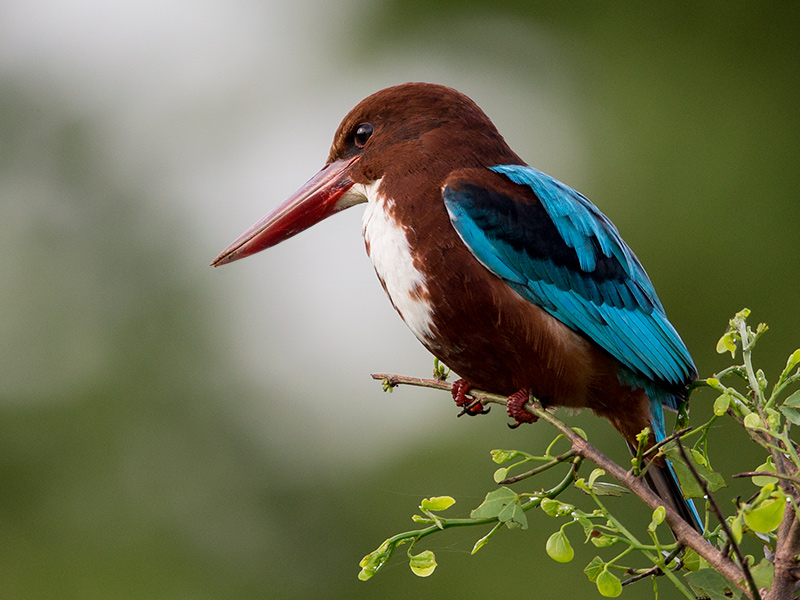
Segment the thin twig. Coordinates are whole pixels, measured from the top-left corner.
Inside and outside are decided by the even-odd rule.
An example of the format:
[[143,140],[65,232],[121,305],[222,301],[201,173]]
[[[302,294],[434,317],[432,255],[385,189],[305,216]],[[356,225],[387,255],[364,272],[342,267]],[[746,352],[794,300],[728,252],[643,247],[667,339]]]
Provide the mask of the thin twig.
[[743,472],[731,475],[732,478],[740,478],[760,476],[765,476],[778,478],[790,481],[791,482],[800,485],[800,478],[769,471],[752,471],[750,472]]
[[682,457],[697,482],[701,487],[708,502],[710,507],[720,523],[726,535],[731,541],[731,547],[736,555],[751,593],[753,599],[760,599],[761,597],[753,578],[746,560],[740,549],[739,545],[734,539],[726,520],[719,507],[709,490],[706,481],[699,474],[693,464],[690,460],[682,444],[678,441],[677,446]]
[[577,452],[574,450],[569,450],[550,461],[526,472],[512,477],[507,478],[499,482],[499,484],[506,485],[514,483],[526,478],[536,475],[549,469],[576,456]]
[[[651,568],[643,572],[633,576],[621,583],[622,587],[650,576],[659,576],[664,573],[659,565],[656,565]],[[680,544],[676,549],[669,553],[664,559],[664,564],[667,565],[681,553],[686,547]],[[680,569],[680,564],[676,567]]]
[[657,451],[662,447],[672,441],[681,437],[688,432],[692,431],[692,427],[688,427],[674,432],[668,436],[662,441],[655,444],[646,451],[643,455],[645,457]]

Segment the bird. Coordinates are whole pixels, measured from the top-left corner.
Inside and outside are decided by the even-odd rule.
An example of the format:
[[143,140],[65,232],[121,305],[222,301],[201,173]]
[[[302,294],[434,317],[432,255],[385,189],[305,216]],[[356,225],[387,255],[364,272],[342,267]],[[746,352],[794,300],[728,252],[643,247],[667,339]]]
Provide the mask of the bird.
[[[452,385],[453,398],[471,414],[485,412],[468,399],[472,386],[508,396],[507,410],[515,425],[535,420],[522,407],[532,395],[548,407],[587,409],[608,420],[633,449],[638,445],[637,434],[650,427],[649,446],[666,439],[665,410],[679,411],[686,405],[689,386],[698,376],[689,351],[669,319],[643,266],[609,219],[583,194],[529,165],[512,150],[487,115],[471,98],[447,86],[413,81],[377,91],[357,104],[340,122],[324,167],[294,194],[241,235],[210,263],[218,267],[269,248],[354,205],[366,204],[361,223],[365,247],[378,278],[397,313],[428,350],[461,377]],[[702,531],[701,519],[690,500],[685,500],[671,463],[658,459],[648,468],[648,482],[660,498],[696,529]]]

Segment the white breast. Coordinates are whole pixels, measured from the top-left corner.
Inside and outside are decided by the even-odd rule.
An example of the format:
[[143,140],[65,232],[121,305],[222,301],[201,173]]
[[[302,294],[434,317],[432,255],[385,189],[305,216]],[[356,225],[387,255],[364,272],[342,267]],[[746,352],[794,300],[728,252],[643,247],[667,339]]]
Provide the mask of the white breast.
[[362,230],[368,253],[375,269],[393,305],[417,338],[423,341],[432,339],[432,312],[425,277],[414,265],[411,251],[404,228],[396,221],[392,214],[393,200],[382,196],[379,191],[381,180],[366,185],[361,185],[359,191],[368,199],[362,222]]

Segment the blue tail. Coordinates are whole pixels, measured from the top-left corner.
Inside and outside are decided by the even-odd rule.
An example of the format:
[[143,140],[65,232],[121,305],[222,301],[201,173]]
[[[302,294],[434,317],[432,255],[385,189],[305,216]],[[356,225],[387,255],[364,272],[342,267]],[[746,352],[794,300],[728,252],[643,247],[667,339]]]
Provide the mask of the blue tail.
[[[666,460],[666,464],[663,468],[652,463],[645,477],[647,483],[668,505],[679,513],[683,519],[693,526],[700,534],[704,532],[703,522],[692,500],[685,498],[680,486],[676,473],[670,461]],[[652,418],[651,423],[656,442],[661,442],[666,438],[665,423],[662,400],[651,400],[651,407]]]

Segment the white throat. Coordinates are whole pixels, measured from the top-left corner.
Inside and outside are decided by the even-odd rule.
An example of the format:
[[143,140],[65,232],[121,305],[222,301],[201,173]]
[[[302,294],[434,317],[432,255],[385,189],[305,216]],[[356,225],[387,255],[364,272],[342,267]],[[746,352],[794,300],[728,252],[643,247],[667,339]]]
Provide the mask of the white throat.
[[362,221],[362,231],[369,257],[380,280],[394,307],[418,339],[424,342],[432,340],[432,309],[425,277],[415,266],[404,227],[396,221],[393,215],[394,200],[383,196],[380,190],[382,179],[368,184],[358,184],[353,186],[354,190],[367,198],[367,204]]

